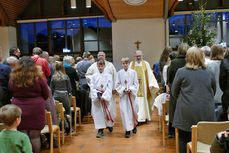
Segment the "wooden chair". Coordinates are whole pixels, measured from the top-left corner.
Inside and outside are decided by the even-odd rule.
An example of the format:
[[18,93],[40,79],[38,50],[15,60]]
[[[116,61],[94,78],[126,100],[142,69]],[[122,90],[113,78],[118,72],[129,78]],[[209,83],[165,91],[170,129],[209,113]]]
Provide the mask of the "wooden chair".
[[77,112],[79,115],[78,116],[79,122],[79,126],[81,126],[81,109],[78,107],[76,107],[76,100],[75,96],[70,96],[70,98],[72,102],[71,112],[74,112],[74,128],[76,131],[77,121]]
[[[65,110],[62,103],[59,103],[59,107],[60,117],[62,125],[62,144],[64,144],[65,134],[64,119],[64,112]],[[69,118],[70,126],[70,137],[72,137],[72,129],[71,120],[71,116],[69,115],[67,115],[68,120]]]
[[169,112],[169,101],[166,101],[166,102],[162,104],[162,112],[163,110],[162,115],[162,132],[163,146],[165,146],[165,131],[166,133],[165,129],[166,131],[165,126],[168,122],[169,120],[169,114],[168,116]]
[[54,133],[57,133],[58,139],[58,151],[61,152],[60,141],[60,129],[58,125],[52,125],[52,121],[51,114],[50,112],[46,112],[46,116],[47,124],[49,125],[47,125],[42,129],[41,133],[43,134],[50,133],[50,153],[53,153],[53,139]]
[[193,153],[210,153],[210,148],[216,134],[221,131],[228,129],[229,125],[229,121],[223,122],[206,122],[202,121],[197,124],[192,126],[192,141],[188,143],[187,144],[187,153],[190,153],[190,151]]
[[0,123],[0,131],[2,131],[5,127],[6,126],[2,123]]
[[176,153],[179,153],[179,140],[178,142],[179,138],[179,132],[177,128],[175,128],[175,134],[176,148]]

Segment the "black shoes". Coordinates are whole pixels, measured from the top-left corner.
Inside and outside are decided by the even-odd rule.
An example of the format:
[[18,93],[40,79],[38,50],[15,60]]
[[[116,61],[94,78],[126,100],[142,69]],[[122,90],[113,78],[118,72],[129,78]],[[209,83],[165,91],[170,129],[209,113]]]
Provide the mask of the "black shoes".
[[113,127],[108,127],[109,132],[112,132],[113,131]]
[[131,131],[135,134],[137,133],[137,128],[136,127]]
[[125,136],[125,138],[130,138],[130,131],[126,131]]
[[97,134],[96,137],[96,138],[100,138],[104,135],[103,130],[104,129],[99,129]]

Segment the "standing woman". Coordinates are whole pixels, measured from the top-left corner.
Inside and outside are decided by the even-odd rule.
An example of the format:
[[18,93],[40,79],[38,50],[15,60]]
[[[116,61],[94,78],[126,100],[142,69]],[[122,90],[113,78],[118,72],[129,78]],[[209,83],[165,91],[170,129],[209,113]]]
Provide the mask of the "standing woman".
[[215,78],[212,72],[206,69],[204,61],[204,54],[199,48],[195,47],[191,47],[187,52],[186,57],[186,63],[185,67],[179,69],[176,74],[172,87],[172,94],[177,100],[176,108],[173,123],[173,127],[178,128],[179,132],[179,153],[186,153],[186,148],[187,142],[191,141],[191,126],[196,124],[200,121],[214,121],[215,116],[214,109],[214,96],[216,89],[216,85]]
[[21,122],[18,128],[19,131],[26,133],[29,137],[32,144],[33,152],[38,153],[40,152],[40,131],[44,128],[45,124],[45,101],[48,97],[48,90],[46,81],[42,79],[43,75],[42,74],[41,68],[38,67],[31,58],[27,56],[20,59],[18,64],[11,73],[10,78],[9,85],[9,89],[13,97],[12,104],[19,106],[22,110]]
[[219,81],[220,87],[223,92],[222,99],[222,103],[223,113],[221,115],[220,119],[223,121],[227,121],[227,109],[229,105],[229,50],[228,48],[225,54],[224,58],[221,62],[220,67],[220,72]]
[[56,61],[55,67],[55,71],[53,77],[52,75],[50,86],[51,89],[55,100],[57,100],[62,103],[63,103],[64,109],[65,107],[65,112],[66,114],[70,114],[70,108],[69,95],[72,91],[72,89],[69,77],[66,75],[64,65],[62,62]]
[[161,78],[161,83],[163,90],[163,92],[166,92],[166,88],[165,86],[166,82],[164,81],[163,70],[164,67],[167,63],[169,56],[169,55],[172,51],[172,48],[168,47],[166,47],[163,51],[160,57],[159,62],[159,70]]
[[186,53],[189,47],[188,44],[184,43],[183,43],[179,45],[178,50],[177,57],[173,60],[171,62],[170,66],[168,67],[167,74],[167,92],[170,93],[170,98],[169,109],[169,117],[168,134],[168,138],[171,138],[175,136],[175,130],[172,126],[174,115],[176,107],[176,100],[172,95],[170,92],[170,89],[173,83],[173,81],[175,77],[176,73],[178,69],[184,67],[186,63],[185,57],[186,59]]
[[217,108],[220,104],[221,106],[221,101],[222,93],[223,95],[221,88],[220,90],[219,81],[220,65],[221,61],[223,58],[224,54],[223,47],[220,45],[213,45],[211,49],[211,51],[210,55],[211,59],[210,62],[208,62],[206,63],[207,69],[211,71],[214,74],[216,82],[216,93],[214,97],[215,104],[215,108]]

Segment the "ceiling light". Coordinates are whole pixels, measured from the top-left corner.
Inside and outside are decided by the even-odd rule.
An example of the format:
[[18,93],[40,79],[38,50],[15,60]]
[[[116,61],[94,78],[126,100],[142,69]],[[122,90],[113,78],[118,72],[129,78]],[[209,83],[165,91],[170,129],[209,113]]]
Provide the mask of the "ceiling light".
[[71,7],[72,9],[76,9],[76,0],[71,0]]
[[91,8],[91,0],[86,0],[86,8]]
[[123,1],[129,5],[140,5],[144,4],[147,0],[125,0]]
[[180,1],[184,1],[182,0],[177,0]]

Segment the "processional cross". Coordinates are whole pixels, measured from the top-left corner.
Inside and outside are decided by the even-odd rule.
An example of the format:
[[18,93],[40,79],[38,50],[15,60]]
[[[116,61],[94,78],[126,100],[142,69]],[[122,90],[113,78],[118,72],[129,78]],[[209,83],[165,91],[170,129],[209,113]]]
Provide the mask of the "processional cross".
[[100,85],[101,89],[103,89],[103,84]]
[[137,48],[137,50],[139,50],[141,42],[137,40],[135,43]]

